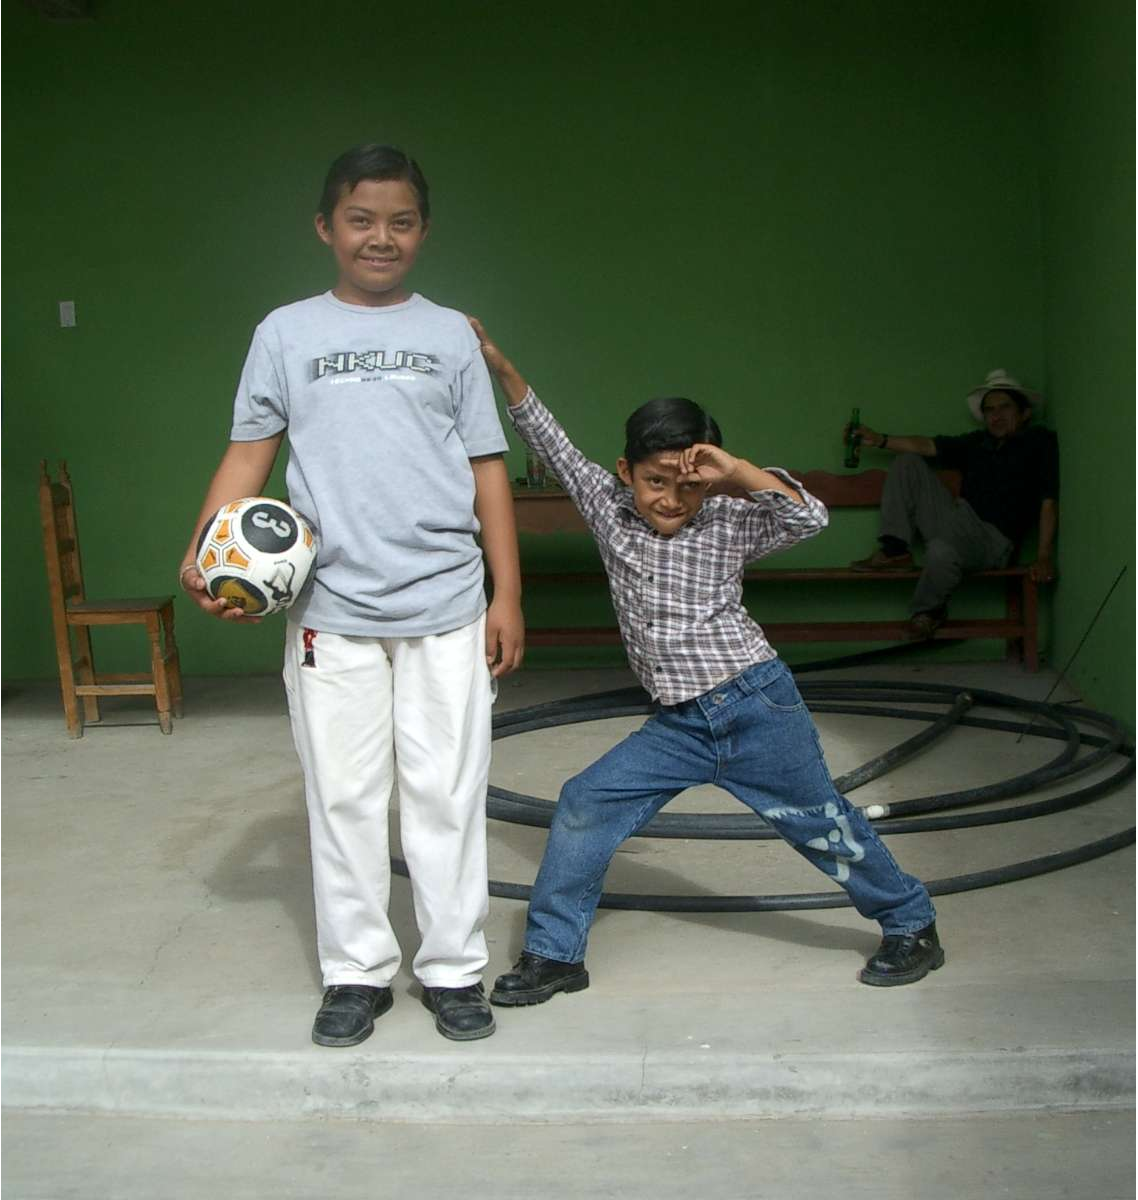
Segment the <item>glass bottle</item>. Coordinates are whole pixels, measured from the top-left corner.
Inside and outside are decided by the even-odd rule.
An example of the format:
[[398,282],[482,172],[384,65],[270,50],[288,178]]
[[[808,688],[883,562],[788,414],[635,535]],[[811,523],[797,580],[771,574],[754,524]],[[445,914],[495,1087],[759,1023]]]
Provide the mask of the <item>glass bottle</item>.
[[853,469],[859,467],[861,437],[856,431],[860,424],[860,409],[856,407],[852,409],[852,414],[845,440],[845,451],[844,464],[846,468]]
[[526,469],[527,485],[532,488],[543,488],[546,483],[546,467],[541,458],[534,451],[528,450],[526,457]]

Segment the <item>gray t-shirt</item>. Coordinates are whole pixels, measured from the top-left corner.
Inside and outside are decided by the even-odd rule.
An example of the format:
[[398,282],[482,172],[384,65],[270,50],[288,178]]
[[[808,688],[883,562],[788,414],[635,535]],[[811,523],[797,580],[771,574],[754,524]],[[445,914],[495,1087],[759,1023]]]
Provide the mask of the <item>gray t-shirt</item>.
[[396,306],[368,307],[345,304],[329,292],[273,310],[255,330],[235,400],[232,441],[252,441],[270,437],[288,427],[289,457],[286,478],[290,502],[316,525],[320,546],[316,570],[291,612],[292,618],[313,629],[347,635],[416,637],[450,631],[474,621],[485,608],[482,559],[477,542],[471,457],[501,453],[507,448],[478,341],[464,316],[416,294]]

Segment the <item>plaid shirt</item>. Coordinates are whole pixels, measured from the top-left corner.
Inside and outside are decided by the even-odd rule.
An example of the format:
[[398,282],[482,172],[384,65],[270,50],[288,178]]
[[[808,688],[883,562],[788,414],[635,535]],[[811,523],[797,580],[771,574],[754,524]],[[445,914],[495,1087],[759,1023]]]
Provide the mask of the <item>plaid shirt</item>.
[[570,495],[594,535],[608,575],[613,602],[630,665],[649,693],[663,704],[674,705],[697,696],[776,653],[742,604],[742,572],[747,563],[818,533],[829,522],[826,508],[783,470],[771,472],[800,491],[804,504],[773,490],[754,492],[749,499],[709,496],[695,515],[672,536],[659,535],[636,510],[632,493],[611,472],[581,455],[551,413],[530,390],[521,403],[506,410],[522,438],[547,464]]

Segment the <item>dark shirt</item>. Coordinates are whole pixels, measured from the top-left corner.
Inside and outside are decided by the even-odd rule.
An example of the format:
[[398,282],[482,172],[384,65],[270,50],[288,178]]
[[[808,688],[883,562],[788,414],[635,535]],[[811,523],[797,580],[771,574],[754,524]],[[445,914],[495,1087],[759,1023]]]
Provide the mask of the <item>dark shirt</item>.
[[934,438],[938,465],[962,472],[961,498],[967,501],[981,519],[995,526],[1017,546],[1036,523],[1043,499],[1059,499],[1059,460],[1057,435],[1050,430],[1030,425],[1019,434],[997,442],[984,429],[959,436],[938,436]]

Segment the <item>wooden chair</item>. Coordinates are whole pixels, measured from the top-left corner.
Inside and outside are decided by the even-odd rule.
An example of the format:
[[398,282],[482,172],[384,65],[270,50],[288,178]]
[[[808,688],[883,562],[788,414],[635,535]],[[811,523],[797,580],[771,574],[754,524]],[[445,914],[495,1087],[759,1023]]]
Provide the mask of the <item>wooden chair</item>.
[[[165,734],[172,733],[172,716],[182,716],[182,689],[179,659],[174,634],[173,595],[99,601],[87,600],[84,588],[72,485],[64,461],[59,464],[58,480],[50,479],[46,461],[42,461],[39,494],[43,538],[62,695],[68,731],[73,738],[82,737],[84,724],[99,721],[98,697],[102,695],[154,695],[160,729]],[[143,673],[119,674],[96,674],[89,627],[126,624],[145,625],[150,647],[150,670]]]

